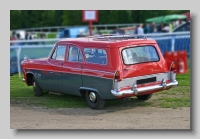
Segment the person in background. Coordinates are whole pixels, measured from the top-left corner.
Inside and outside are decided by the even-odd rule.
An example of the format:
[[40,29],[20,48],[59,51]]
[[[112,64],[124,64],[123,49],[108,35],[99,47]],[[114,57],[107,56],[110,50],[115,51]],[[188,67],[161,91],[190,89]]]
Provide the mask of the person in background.
[[[13,31],[11,36],[10,37],[10,41],[12,41],[16,40],[16,33],[17,32]],[[10,43],[10,45],[15,45],[15,43]]]
[[[16,33],[16,37],[15,40],[21,40],[21,35],[18,33]],[[17,45],[22,45],[22,43],[18,42],[14,43]]]
[[180,22],[178,18],[175,22],[175,27],[178,27]]
[[42,31],[40,35],[40,37],[41,39],[45,39],[45,35],[43,31]]
[[18,33],[15,35],[17,36],[17,40],[20,40],[21,38],[20,34]]
[[146,34],[150,33],[150,27],[148,23],[146,24],[144,24],[143,28],[144,30],[145,35]]
[[158,33],[163,32],[162,29],[163,31],[164,23],[162,21],[158,26],[157,32],[160,32]]
[[172,21],[174,20],[170,21],[169,26],[169,32],[172,32],[174,28],[174,21]]
[[138,29],[139,25],[137,25],[134,31],[134,34],[138,34]]
[[[45,39],[46,38],[44,32],[42,31],[40,35],[40,39]],[[40,42],[44,45],[45,45],[45,42],[44,41]]]
[[162,32],[169,32],[170,30],[169,24],[165,23],[162,29]]
[[[25,40],[32,40],[32,36],[30,35],[31,34],[26,31],[25,34]],[[26,44],[33,44],[31,42],[27,42]]]
[[31,40],[32,38],[32,37],[26,30],[25,35],[25,40]]
[[157,31],[157,30],[156,26],[154,22],[153,21],[150,25],[150,33],[156,33]]
[[137,29],[137,34],[140,35],[144,34],[144,29],[141,27],[143,27],[143,23],[142,25],[141,23]]

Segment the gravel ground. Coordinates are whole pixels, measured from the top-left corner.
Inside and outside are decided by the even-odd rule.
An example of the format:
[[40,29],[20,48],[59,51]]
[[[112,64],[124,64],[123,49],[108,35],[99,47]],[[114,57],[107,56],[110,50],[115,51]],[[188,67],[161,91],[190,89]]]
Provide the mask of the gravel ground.
[[93,110],[89,108],[66,108],[52,109],[48,109],[41,107],[25,106],[10,105],[10,129],[190,129],[190,107],[184,108],[173,109],[169,108],[143,107],[133,107],[135,108],[127,107],[119,107],[121,108],[114,107],[110,108],[106,108],[102,110]]

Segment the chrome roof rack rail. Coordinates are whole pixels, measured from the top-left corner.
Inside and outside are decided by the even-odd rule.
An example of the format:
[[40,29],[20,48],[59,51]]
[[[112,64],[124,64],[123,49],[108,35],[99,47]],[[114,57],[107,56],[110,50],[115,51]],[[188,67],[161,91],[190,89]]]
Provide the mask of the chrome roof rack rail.
[[94,40],[107,41],[111,41],[109,42],[114,41],[121,40],[121,41],[129,39],[146,39],[147,41],[147,37],[143,35],[123,35],[111,34],[107,34],[105,35],[100,35],[88,36],[88,41],[89,43],[89,38],[93,38]]
[[100,35],[88,36],[88,41],[89,43],[89,38],[92,38],[96,40],[108,41],[112,41],[109,39],[109,36],[117,36],[117,34],[102,34],[104,35]]

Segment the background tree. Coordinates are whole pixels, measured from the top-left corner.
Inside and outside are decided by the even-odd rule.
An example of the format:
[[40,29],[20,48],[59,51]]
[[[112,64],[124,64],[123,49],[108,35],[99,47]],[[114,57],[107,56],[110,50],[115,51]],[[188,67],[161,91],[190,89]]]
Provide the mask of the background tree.
[[[14,29],[31,28],[38,27],[59,26],[69,26],[84,25],[88,25],[88,23],[86,22],[82,22],[82,10],[11,10],[10,13],[10,30]],[[97,22],[92,23],[95,24],[111,24],[132,23],[145,23],[146,18],[149,18],[166,15],[171,14],[180,14],[190,11],[188,10],[99,10],[99,21]]]
[[54,19],[54,24],[52,25],[57,26],[61,26],[62,24],[62,20],[63,22],[62,17],[64,11],[62,10],[55,10],[54,13],[54,17],[53,21]]
[[84,24],[82,21],[82,10],[66,10],[68,11],[64,11],[62,17],[63,20],[62,25],[65,26],[67,26],[80,25]]

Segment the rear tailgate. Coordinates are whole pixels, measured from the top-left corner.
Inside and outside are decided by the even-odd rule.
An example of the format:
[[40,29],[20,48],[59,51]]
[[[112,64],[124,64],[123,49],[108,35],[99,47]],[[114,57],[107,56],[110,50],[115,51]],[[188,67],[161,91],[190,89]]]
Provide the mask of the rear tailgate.
[[177,85],[178,83],[176,80],[176,74],[172,71],[169,68],[169,63],[166,62],[157,44],[153,43],[155,44],[143,44],[132,46],[128,46],[120,47],[119,50],[122,66],[121,64],[120,73],[116,72],[113,90],[111,90],[111,92],[114,96],[119,97],[127,97],[136,95],[140,95],[149,94],[167,89],[169,89],[173,86]]
[[[120,48],[119,47],[121,55],[123,64],[122,67],[123,71],[122,69],[123,74],[122,77],[123,79],[128,78],[140,76],[155,74],[160,73],[164,73],[169,72],[168,70],[166,61],[163,58],[162,54],[158,51],[154,45],[147,45],[143,46],[137,46],[131,47],[133,46]],[[151,79],[149,80],[153,80],[155,79]]]

